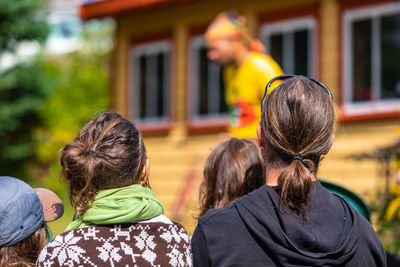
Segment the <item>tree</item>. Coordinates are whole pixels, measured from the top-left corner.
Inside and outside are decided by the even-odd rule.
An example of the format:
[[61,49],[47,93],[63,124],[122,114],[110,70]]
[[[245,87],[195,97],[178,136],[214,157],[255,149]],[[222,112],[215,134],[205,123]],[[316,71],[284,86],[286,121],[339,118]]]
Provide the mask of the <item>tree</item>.
[[[38,115],[38,111],[46,98],[51,92],[51,82],[48,78],[44,76],[45,70],[49,66],[41,59],[37,57],[34,61],[25,62],[15,65],[9,69],[0,73],[0,171],[1,175],[12,175],[21,177],[25,176],[24,167],[27,161],[33,157],[32,132],[33,127],[39,123]],[[0,59],[6,53],[10,53],[17,56],[20,45],[29,42],[34,42],[41,43],[45,41],[49,30],[49,26],[44,18],[38,16],[46,3],[42,0],[20,0],[16,1],[0,0]]]
[[20,0],[16,1],[0,0],[0,55],[5,52],[14,52],[22,42],[33,41],[44,42],[46,39],[50,28],[45,18],[40,18],[39,16],[44,7],[46,2],[43,0]]

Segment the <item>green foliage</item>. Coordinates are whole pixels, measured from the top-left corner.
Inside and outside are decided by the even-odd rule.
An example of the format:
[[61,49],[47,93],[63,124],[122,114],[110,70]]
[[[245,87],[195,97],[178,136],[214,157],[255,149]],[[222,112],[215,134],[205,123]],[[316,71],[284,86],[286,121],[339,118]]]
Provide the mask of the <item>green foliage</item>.
[[33,41],[43,42],[45,41],[50,29],[45,18],[39,18],[39,12],[45,7],[46,1],[44,0],[19,0],[15,1],[5,0],[0,0],[0,55],[6,51],[13,52],[20,42]]
[[389,213],[391,213],[387,207],[392,206],[397,202],[398,196],[389,196],[388,200],[385,200],[383,205],[377,209],[380,215],[378,222],[378,234],[384,247],[387,252],[389,252],[397,257],[400,257],[400,221],[398,217],[394,216],[389,220],[387,220]]
[[[52,66],[40,57],[38,57],[28,62],[22,63],[14,66],[0,74],[0,173],[3,175],[13,175],[19,177],[25,177],[24,167],[26,162],[33,157],[32,132],[32,128],[38,125],[39,121],[38,116],[38,111],[45,100],[51,93],[52,78],[46,76],[47,73],[51,73]],[[39,0],[35,1],[27,0],[10,1],[6,0],[0,0],[0,58],[6,52],[12,53],[18,48],[20,43],[29,42],[43,42],[46,38],[49,31],[49,27],[46,20],[40,19],[38,15],[46,1]]]
[[32,132],[32,128],[37,126],[40,122],[38,116],[38,112],[45,100],[51,93],[54,80],[48,74],[54,71],[54,67],[50,62],[46,62],[43,58],[37,56],[34,60],[17,65],[0,74],[0,170],[3,175],[12,175],[24,177],[24,166],[26,162],[33,157]]
[[[383,197],[380,202],[381,204],[378,209],[379,214],[378,225],[378,233],[384,246],[386,251],[400,258],[400,185],[396,184],[389,187],[389,194],[384,196]],[[395,144],[392,149],[393,153],[387,163],[388,163],[393,172],[397,181],[400,177],[400,148],[399,144]]]
[[400,186],[394,186],[390,188],[391,197],[392,196],[390,201],[389,201],[383,218],[385,222],[389,222],[395,220],[399,220],[400,218]]

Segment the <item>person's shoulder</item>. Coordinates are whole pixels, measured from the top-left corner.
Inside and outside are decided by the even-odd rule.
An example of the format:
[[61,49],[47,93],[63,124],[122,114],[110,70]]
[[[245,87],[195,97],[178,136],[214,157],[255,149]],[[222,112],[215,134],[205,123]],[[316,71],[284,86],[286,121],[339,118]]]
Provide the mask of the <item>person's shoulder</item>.
[[358,219],[358,222],[356,227],[358,232],[358,245],[357,249],[356,254],[353,258],[352,262],[366,263],[370,266],[387,266],[387,258],[386,253],[378,236],[369,221],[366,220],[362,215],[355,212]]
[[257,52],[250,52],[249,56],[250,62],[254,65],[260,66],[261,67],[270,65],[271,63],[275,63],[275,62],[272,58],[272,57],[266,54],[261,53]]
[[199,223],[204,224],[214,223],[219,222],[224,222],[228,223],[233,220],[230,219],[234,217],[238,214],[237,213],[233,202],[230,204],[221,208],[209,210],[205,215],[199,218]]
[[350,214],[352,221],[352,230],[351,235],[358,240],[357,245],[357,250],[355,255],[350,262],[349,266],[359,266],[368,263],[368,266],[386,266],[386,254],[379,238],[377,234],[369,221],[341,196],[330,192],[319,182],[316,182],[316,187],[319,194],[317,201],[323,202],[329,210],[335,214],[340,214],[340,211],[345,211],[345,214]]
[[361,243],[365,244],[369,243],[368,247],[373,247],[378,250],[382,250],[383,252],[383,248],[379,238],[373,227],[369,221],[360,214],[357,211],[353,210],[354,213],[357,217],[358,223],[357,227],[359,232],[359,235],[362,240],[365,240]]
[[167,217],[164,215],[160,215],[158,216],[153,218],[149,220],[138,222],[134,227],[141,229],[145,228],[149,230],[150,231],[156,232],[161,234],[165,234],[169,235],[172,239],[177,240],[181,240],[188,243],[190,242],[190,238],[185,228],[180,224],[176,222],[172,221]]
[[147,224],[154,227],[163,226],[174,226],[183,230],[186,231],[184,227],[180,224],[171,220],[166,216],[163,214],[160,215],[148,220],[137,222],[140,224]]
[[[74,262],[73,257],[76,257],[79,263],[79,257],[89,258],[85,255],[86,251],[87,241],[91,239],[96,236],[102,235],[99,231],[104,232],[103,228],[95,226],[82,227],[84,228],[74,229],[60,234],[55,237],[40,253],[35,266],[62,266],[70,260],[72,264]],[[90,231],[91,235],[87,235]],[[72,258],[69,259],[70,255]]]
[[278,63],[270,56],[269,55],[256,52],[250,52],[249,57],[249,61],[254,69],[257,71],[264,73],[265,72],[272,72],[276,74],[276,75],[280,75],[283,74],[283,73]]
[[216,209],[209,210],[205,215],[199,218],[199,222],[203,223],[203,224],[226,221],[228,223],[232,222],[235,218],[239,217],[238,211],[236,206],[241,203],[245,203],[249,201],[256,202],[260,202],[269,191],[274,191],[274,189],[265,185],[239,198],[232,203],[224,207]]

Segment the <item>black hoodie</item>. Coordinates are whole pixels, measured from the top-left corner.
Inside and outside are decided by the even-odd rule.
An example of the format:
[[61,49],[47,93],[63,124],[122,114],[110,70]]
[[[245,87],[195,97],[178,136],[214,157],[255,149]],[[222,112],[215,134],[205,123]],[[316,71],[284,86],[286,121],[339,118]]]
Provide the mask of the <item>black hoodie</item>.
[[343,199],[327,191],[318,181],[313,184],[308,206],[304,216],[294,216],[281,211],[279,207],[279,195],[276,190],[268,186],[264,186],[241,198],[232,204],[223,208],[210,211],[204,216],[200,218],[192,239],[192,247],[194,262],[194,266],[357,266],[377,266],[382,267],[386,266],[386,255],[376,234],[368,221],[357,212]]

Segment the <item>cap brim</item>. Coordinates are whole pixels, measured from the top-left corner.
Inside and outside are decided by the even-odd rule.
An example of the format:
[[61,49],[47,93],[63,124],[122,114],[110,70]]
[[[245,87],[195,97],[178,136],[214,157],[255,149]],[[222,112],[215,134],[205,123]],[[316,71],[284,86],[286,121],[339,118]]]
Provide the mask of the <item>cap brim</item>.
[[43,188],[34,188],[34,190],[38,196],[42,204],[43,208],[44,218],[46,222],[54,221],[55,220],[62,216],[64,212],[64,207],[62,202],[60,198],[53,192],[47,189]]

